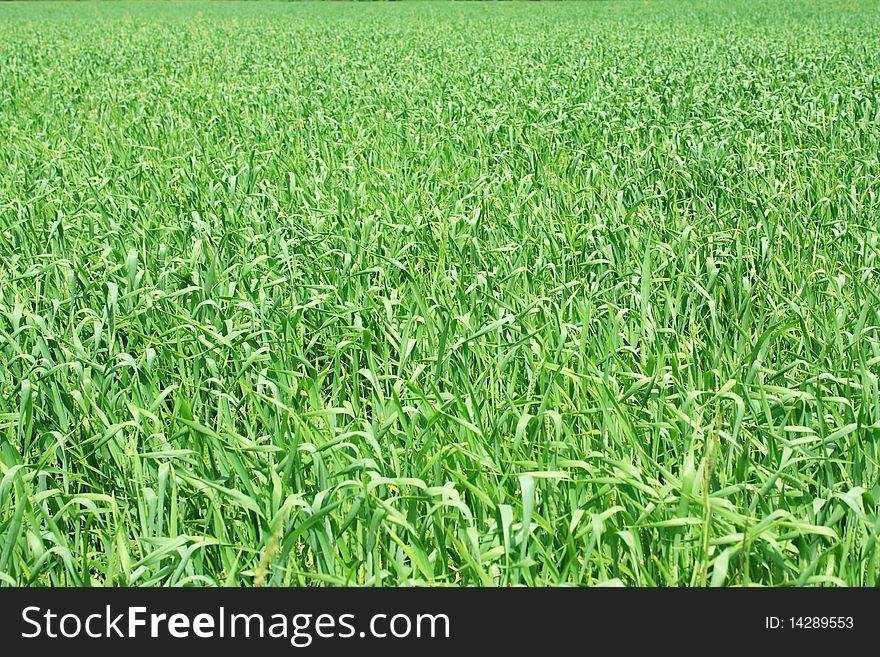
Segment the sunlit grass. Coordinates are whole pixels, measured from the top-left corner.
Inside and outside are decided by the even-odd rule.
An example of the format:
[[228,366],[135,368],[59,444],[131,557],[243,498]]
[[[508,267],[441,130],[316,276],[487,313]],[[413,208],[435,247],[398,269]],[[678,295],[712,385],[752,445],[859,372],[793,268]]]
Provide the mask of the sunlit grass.
[[877,585],[880,566],[880,340],[878,226],[880,203],[880,2],[671,2],[562,4],[4,3],[0,6],[0,581],[28,585],[595,585]]

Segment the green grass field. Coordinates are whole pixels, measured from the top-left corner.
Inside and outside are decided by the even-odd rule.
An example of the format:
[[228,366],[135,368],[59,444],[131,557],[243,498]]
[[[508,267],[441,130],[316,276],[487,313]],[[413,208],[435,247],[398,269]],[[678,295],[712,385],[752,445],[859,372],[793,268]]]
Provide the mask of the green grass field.
[[879,585],[880,570],[880,1],[302,4],[274,3],[0,3],[0,581],[12,585]]

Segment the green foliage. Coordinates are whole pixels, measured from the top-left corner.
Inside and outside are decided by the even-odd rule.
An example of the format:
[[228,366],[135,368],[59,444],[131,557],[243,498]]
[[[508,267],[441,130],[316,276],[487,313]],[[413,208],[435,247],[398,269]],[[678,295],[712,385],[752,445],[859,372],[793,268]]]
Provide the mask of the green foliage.
[[880,327],[878,234],[880,179],[880,5],[875,2],[657,2],[481,4],[87,3],[4,4],[0,16],[0,581],[28,585],[878,585],[880,518]]

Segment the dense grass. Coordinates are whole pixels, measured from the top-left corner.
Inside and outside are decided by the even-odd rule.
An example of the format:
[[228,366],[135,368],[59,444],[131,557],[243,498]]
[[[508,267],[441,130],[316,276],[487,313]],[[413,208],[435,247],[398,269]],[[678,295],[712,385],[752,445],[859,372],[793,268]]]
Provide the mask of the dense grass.
[[880,2],[644,2],[489,4],[1,4],[0,27],[0,577],[6,584],[543,585],[557,584],[718,585],[878,584],[880,516],[880,241]]

